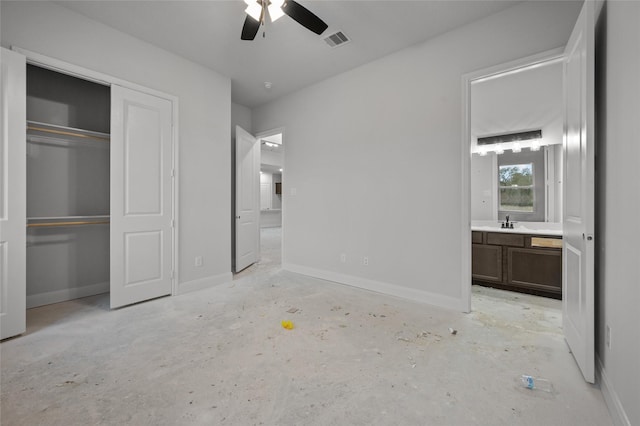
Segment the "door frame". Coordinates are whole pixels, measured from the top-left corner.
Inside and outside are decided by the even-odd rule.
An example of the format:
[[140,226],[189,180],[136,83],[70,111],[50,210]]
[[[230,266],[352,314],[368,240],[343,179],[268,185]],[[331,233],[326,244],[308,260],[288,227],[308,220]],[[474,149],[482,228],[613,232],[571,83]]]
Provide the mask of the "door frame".
[[464,312],[471,312],[471,287],[472,283],[471,262],[471,178],[470,174],[471,166],[471,86],[472,82],[510,72],[515,72],[521,69],[553,61],[558,61],[564,59],[564,46],[559,48],[546,51],[505,63],[468,73],[462,76],[462,115],[463,116],[461,146],[462,176],[461,207],[461,227],[462,231],[461,240],[461,266],[462,270],[461,299]]
[[173,221],[172,236],[173,240],[172,251],[172,295],[178,294],[179,273],[179,248],[178,244],[179,238],[179,136],[179,101],[178,97],[124,80],[96,71],[73,64],[35,52],[17,47],[12,45],[11,49],[25,56],[27,63],[85,80],[108,86],[116,85],[165,99],[172,103],[172,186],[171,190],[172,196],[172,215]]
[[[286,162],[285,127],[278,127],[255,134],[255,136],[259,141],[264,138],[278,134],[282,134],[282,181],[285,182],[285,174],[287,170],[285,166]],[[285,207],[287,198],[283,189],[282,195],[281,212],[281,266],[285,263],[284,255],[285,251],[284,249],[285,235],[285,221],[286,209]],[[259,259],[261,256],[261,250],[258,255]]]

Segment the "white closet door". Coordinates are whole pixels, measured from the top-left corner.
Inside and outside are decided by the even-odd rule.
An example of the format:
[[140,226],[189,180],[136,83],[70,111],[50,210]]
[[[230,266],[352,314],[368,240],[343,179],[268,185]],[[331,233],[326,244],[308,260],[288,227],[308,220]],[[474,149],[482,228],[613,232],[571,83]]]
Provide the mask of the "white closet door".
[[0,338],[3,339],[24,333],[26,324],[26,58],[22,55],[2,48],[0,53],[1,73],[0,118],[0,274]]
[[173,221],[172,200],[172,103],[168,100],[114,85],[111,88],[111,215],[110,238],[110,295],[111,307],[115,308],[172,293],[172,225]]

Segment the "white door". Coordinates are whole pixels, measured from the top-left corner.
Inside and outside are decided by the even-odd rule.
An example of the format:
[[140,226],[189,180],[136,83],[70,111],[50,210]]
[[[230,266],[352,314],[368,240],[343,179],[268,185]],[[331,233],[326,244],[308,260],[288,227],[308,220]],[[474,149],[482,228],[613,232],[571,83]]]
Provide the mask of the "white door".
[[111,211],[110,240],[110,299],[112,308],[118,307],[166,295],[172,294],[172,248],[173,244],[172,157],[173,148],[172,131],[172,105],[171,101],[118,86],[111,85],[111,191],[110,195]]
[[566,340],[586,381],[593,383],[595,366],[594,303],[594,91],[594,2],[586,0],[565,51],[565,62],[564,66],[565,80],[564,166],[563,193],[564,202],[563,225],[564,235],[563,256],[563,327]]
[[257,261],[259,253],[259,225],[260,203],[260,183],[259,179],[260,157],[260,146],[256,138],[240,127],[236,125],[236,190],[236,200],[235,213],[236,217],[235,246],[236,250],[235,257],[235,271],[239,272]]
[[26,58],[22,55],[2,48],[0,54],[1,71],[0,118],[0,262],[0,340],[23,333],[26,325]]

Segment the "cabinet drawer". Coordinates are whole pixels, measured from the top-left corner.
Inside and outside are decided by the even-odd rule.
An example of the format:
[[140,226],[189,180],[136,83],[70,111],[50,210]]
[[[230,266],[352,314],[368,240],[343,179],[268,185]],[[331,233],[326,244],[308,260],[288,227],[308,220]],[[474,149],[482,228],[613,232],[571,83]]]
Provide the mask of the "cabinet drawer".
[[562,249],[563,245],[563,242],[561,238],[541,237],[531,237],[531,247],[551,248]]
[[505,245],[515,247],[524,247],[524,235],[520,234],[501,233],[493,232],[489,232],[487,235],[487,244],[494,245]]
[[483,243],[482,232],[480,231],[472,231],[472,243],[475,244],[481,244]]

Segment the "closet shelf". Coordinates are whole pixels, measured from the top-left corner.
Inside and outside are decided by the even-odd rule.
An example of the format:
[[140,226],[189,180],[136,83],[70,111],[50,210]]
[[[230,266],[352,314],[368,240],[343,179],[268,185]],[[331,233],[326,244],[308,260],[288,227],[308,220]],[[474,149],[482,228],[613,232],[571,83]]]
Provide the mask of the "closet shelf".
[[48,217],[31,217],[27,218],[27,227],[63,227],[87,225],[95,225],[110,224],[110,215],[91,215],[89,216],[70,216]]
[[65,142],[85,142],[90,141],[110,143],[110,135],[106,133],[50,124],[32,121],[27,121],[27,141],[38,143]]

